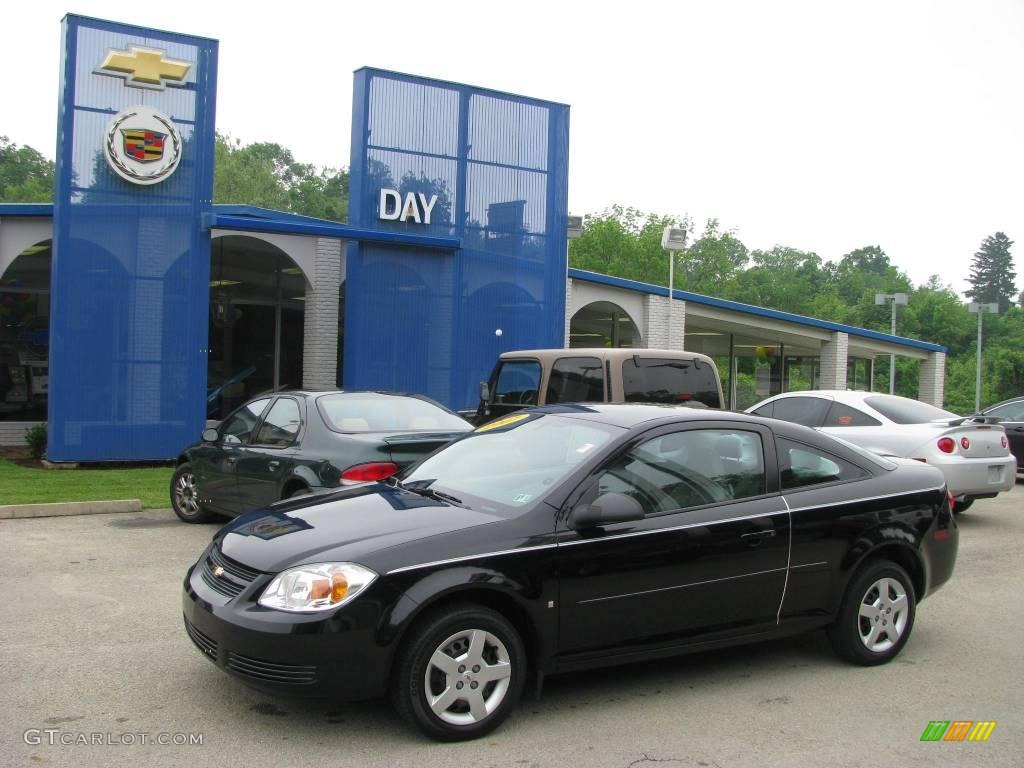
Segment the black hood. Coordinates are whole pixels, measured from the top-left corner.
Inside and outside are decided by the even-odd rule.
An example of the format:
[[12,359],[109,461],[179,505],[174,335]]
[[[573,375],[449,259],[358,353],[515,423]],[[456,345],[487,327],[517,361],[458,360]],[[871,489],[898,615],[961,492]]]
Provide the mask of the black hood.
[[455,506],[401,489],[375,483],[340,491],[328,495],[286,502],[240,516],[220,530],[216,537],[223,553],[229,558],[256,570],[275,573],[295,565],[316,562],[356,562],[372,568],[375,554],[399,545],[445,533],[496,522],[500,517]]

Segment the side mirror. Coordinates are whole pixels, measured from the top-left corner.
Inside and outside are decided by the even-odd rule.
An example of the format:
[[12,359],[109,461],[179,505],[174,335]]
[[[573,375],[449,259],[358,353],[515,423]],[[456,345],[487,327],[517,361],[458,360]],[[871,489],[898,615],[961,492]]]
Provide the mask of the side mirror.
[[571,512],[569,518],[569,525],[575,529],[598,527],[614,523],[640,520],[644,518],[644,511],[638,500],[624,494],[612,492],[603,494],[590,504],[582,503],[576,506]]
[[208,428],[203,431],[201,438],[203,442],[214,443],[219,439],[219,433],[217,429],[213,428]]
[[490,398],[490,393],[489,386],[488,382],[483,381],[479,383],[479,397],[481,402],[485,404],[489,402]]

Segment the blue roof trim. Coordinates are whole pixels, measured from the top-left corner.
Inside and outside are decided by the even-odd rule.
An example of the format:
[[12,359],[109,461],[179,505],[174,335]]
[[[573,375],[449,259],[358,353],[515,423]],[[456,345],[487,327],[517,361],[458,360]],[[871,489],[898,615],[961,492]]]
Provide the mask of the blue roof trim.
[[52,217],[54,208],[53,203],[0,203],[0,217],[11,216]]
[[432,248],[443,250],[456,250],[462,247],[462,238],[448,238],[355,228],[345,224],[314,219],[298,221],[254,218],[250,216],[221,214],[216,211],[204,219],[204,226],[209,229],[213,228],[230,230],[327,237],[343,239]]
[[267,220],[302,223],[336,225],[340,223],[335,221],[293,213],[243,204],[215,204],[212,206],[214,214],[223,215],[244,216]]
[[[745,314],[778,320],[847,334],[935,352],[947,352],[947,348],[943,346],[857,327],[826,321],[800,315],[703,295],[677,289],[673,291],[674,298]],[[571,268],[568,271],[568,277],[654,295],[668,296],[668,288],[622,278]]]

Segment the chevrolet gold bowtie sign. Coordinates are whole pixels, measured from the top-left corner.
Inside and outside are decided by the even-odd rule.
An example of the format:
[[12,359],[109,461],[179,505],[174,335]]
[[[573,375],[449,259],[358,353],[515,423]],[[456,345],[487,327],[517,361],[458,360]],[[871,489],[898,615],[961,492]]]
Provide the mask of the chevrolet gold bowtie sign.
[[187,76],[192,66],[192,62],[169,59],[165,57],[165,51],[131,45],[127,51],[110,49],[102,63],[95,69],[96,73],[124,78],[126,85],[145,88],[164,90],[166,86],[184,86],[187,82]]

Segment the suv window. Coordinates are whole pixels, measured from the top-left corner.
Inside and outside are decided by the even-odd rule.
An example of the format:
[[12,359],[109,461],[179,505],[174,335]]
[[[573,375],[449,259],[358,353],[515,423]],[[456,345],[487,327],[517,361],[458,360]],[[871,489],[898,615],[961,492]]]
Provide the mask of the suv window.
[[781,487],[784,491],[807,486],[849,480],[867,476],[867,472],[857,466],[812,447],[782,438],[777,437]]
[[635,447],[617,459],[599,475],[598,495],[609,492],[623,493],[637,499],[647,515],[760,495],[765,492],[765,476],[761,438],[756,432],[709,429],[697,429],[663,435],[649,440]]
[[507,361],[502,363],[494,389],[493,402],[497,404],[510,404],[533,405],[537,404],[537,395],[541,374],[541,365],[535,361]]
[[583,402],[604,402],[604,367],[597,357],[566,357],[558,359],[552,367],[546,392],[546,403]]
[[778,419],[811,427],[819,426],[824,419],[831,401],[823,398],[806,396],[780,398],[768,403],[754,411],[756,415]]
[[945,420],[959,418],[954,414],[926,403],[906,398],[884,395],[865,398],[865,403],[889,419],[899,424],[919,424],[938,419]]
[[301,424],[298,404],[293,398],[279,398],[273,405],[258,432],[255,443],[263,446],[276,447],[286,447],[292,443],[297,435]]
[[248,441],[252,431],[269,402],[271,397],[253,401],[243,406],[226,420],[220,431],[222,442],[229,444],[244,443]]
[[881,422],[862,411],[842,403],[832,402],[822,426],[829,427],[881,426]]
[[623,361],[622,370],[625,402],[644,402],[677,404],[696,401],[712,408],[721,408],[716,376],[713,368],[707,364],[694,361],[652,358],[636,357]]

